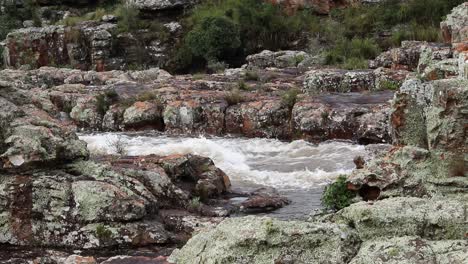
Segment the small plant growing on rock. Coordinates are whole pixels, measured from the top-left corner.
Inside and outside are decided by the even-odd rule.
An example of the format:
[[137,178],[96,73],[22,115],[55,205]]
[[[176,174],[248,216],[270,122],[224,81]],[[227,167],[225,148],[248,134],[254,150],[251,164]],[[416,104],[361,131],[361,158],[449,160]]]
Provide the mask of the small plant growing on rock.
[[244,99],[241,94],[239,89],[234,89],[232,90],[226,94],[224,99],[225,99],[229,106],[235,105],[240,103],[244,101]]
[[324,111],[321,113],[321,117],[323,121],[325,121],[329,120],[329,113],[328,111]]
[[335,210],[339,210],[348,206],[351,204],[351,200],[357,195],[347,188],[346,177],[345,175],[340,175],[336,180],[336,181],[327,186],[325,189],[321,199],[323,204],[326,208]]
[[100,240],[106,240],[112,237],[112,232],[103,225],[101,224],[97,226],[95,232],[96,237]]
[[394,91],[399,89],[399,85],[397,83],[387,80],[383,80],[379,83],[380,87],[380,90],[390,90]]
[[299,90],[295,88],[287,91],[283,94],[281,98],[282,100],[282,104],[286,106],[290,109],[292,109],[297,101],[298,96],[300,92],[299,91]]
[[271,234],[279,230],[278,229],[278,228],[274,226],[273,220],[269,219],[268,219],[264,222],[265,228],[265,230],[267,234]]
[[202,204],[200,197],[193,197],[189,202],[188,206],[188,210],[195,212],[199,212],[201,208]]
[[105,92],[100,94],[96,97],[96,108],[98,113],[103,116],[108,111],[110,106],[118,100],[118,94],[113,90],[109,90]]
[[240,90],[246,91],[250,90],[249,86],[242,80],[238,82],[237,87]]

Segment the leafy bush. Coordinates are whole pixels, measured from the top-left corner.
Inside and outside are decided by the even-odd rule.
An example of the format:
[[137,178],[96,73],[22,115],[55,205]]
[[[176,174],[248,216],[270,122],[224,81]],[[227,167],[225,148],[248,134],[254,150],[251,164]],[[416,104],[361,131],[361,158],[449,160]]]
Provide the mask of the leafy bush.
[[321,199],[323,204],[326,208],[335,210],[339,210],[348,206],[351,204],[351,200],[357,195],[355,193],[347,189],[346,176],[341,174],[336,180],[336,181],[327,186],[325,189]]
[[204,17],[200,24],[196,25],[193,30],[189,32],[186,38],[186,42],[191,51],[194,56],[201,57],[208,61],[217,61],[225,57],[229,54],[233,54],[240,46],[240,35],[238,26],[231,20],[222,16]]

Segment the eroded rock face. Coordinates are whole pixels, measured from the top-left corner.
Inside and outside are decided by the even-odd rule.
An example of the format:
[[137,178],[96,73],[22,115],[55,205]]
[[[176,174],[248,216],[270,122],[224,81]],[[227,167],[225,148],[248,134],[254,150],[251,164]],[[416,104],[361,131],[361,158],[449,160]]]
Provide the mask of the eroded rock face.
[[356,234],[343,226],[331,224],[322,224],[294,221],[281,221],[269,218],[244,217],[228,219],[219,224],[216,229],[196,235],[180,250],[175,250],[169,259],[171,263],[275,263],[347,263],[356,252],[359,244]]
[[[148,34],[133,33],[119,34],[117,30],[115,21],[107,22],[86,21],[72,27],[60,26],[31,27],[18,29],[9,33],[5,41],[4,65],[11,68],[26,68],[33,69],[45,66],[63,66],[84,70],[95,70],[100,72],[111,70],[127,69],[130,64],[143,64],[148,66],[159,67],[166,64],[169,58],[168,54],[170,47],[166,42]],[[161,30],[167,30],[168,37],[177,35],[177,30],[171,30],[165,26]],[[152,1],[169,3],[170,1]]]
[[[377,197],[383,198],[391,196],[412,196],[421,197],[425,195],[434,195],[438,193],[455,196],[461,191],[468,187],[465,165],[463,154],[466,147],[466,140],[464,136],[464,121],[466,117],[465,110],[468,104],[467,85],[466,80],[458,79],[447,79],[424,83],[419,80],[408,80],[394,98],[391,116],[391,123],[392,135],[396,146],[383,158],[373,160],[363,169],[354,171],[349,179],[350,187],[358,190],[371,187],[376,189],[378,193]],[[368,192],[362,191],[360,195],[366,198]]]
[[313,94],[317,94],[329,92],[338,92],[342,93],[351,92],[355,92],[374,91],[390,89],[397,89],[409,74],[409,72],[405,70],[391,70],[383,68],[379,68],[375,70],[356,70],[324,69],[312,70],[306,73],[302,90],[306,93]]

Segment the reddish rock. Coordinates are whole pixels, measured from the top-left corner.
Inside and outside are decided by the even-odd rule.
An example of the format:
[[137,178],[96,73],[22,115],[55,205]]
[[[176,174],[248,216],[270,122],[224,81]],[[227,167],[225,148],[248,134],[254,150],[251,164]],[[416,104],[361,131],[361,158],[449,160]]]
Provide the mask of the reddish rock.
[[262,137],[286,139],[291,138],[291,131],[289,125],[289,121],[290,111],[280,98],[259,98],[252,102],[243,102],[229,107],[226,112],[226,132],[233,134],[241,134],[250,137]]

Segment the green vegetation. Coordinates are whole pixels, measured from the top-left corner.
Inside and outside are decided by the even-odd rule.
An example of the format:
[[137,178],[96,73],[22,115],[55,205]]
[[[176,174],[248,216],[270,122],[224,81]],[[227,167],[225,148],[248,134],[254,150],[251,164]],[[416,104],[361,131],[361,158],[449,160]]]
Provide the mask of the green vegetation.
[[336,180],[336,181],[326,187],[322,196],[322,203],[326,208],[335,210],[339,210],[348,206],[351,204],[351,200],[357,195],[355,193],[347,189],[346,176],[341,174]]
[[103,116],[108,111],[110,106],[118,100],[118,95],[114,90],[110,90],[100,94],[96,97],[96,108],[98,113]]
[[242,95],[241,94],[239,89],[235,88],[236,89],[232,89],[230,92],[226,93],[225,97],[224,98],[228,104],[230,106],[238,104],[244,101],[244,99]]
[[104,226],[105,225],[99,224],[96,228],[95,233],[96,237],[101,240],[106,240],[112,237],[112,231],[111,231]]
[[250,90],[250,87],[244,82],[246,81],[241,80],[239,82],[238,80],[237,87],[240,90],[246,91]]
[[239,59],[247,55],[266,49],[276,50],[289,48],[291,42],[300,38],[318,19],[307,10],[301,11],[293,15],[288,15],[277,5],[262,1],[252,0],[205,0],[193,10],[185,22],[187,28],[191,29],[186,36],[179,51],[176,61],[178,68],[186,68],[193,64],[206,64],[209,60],[223,61],[233,64],[239,63]]
[[375,41],[369,38],[362,39],[360,38],[354,38],[350,41],[344,38],[342,38],[335,43],[334,47],[325,53],[325,60],[326,64],[343,64],[345,68],[352,69],[367,68],[367,60],[371,59],[377,56],[380,51],[378,46]]
[[189,210],[195,212],[199,212],[201,209],[202,204],[201,199],[200,197],[193,197],[189,202],[188,206],[187,206]]
[[394,91],[399,89],[399,84],[395,82],[387,80],[381,80],[379,84],[380,90],[392,90]]
[[297,101],[298,96],[301,90],[293,88],[295,89],[291,89],[283,93],[282,98],[281,96],[282,102],[282,104],[286,106],[290,109],[292,110],[292,109]]

